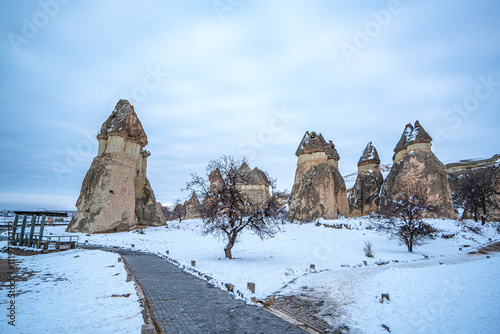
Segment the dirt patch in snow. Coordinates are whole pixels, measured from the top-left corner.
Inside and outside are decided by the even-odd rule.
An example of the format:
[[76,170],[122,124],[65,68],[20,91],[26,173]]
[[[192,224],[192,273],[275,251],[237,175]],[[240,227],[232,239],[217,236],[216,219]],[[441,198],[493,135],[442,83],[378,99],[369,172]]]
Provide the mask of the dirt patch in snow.
[[278,295],[267,299],[264,303],[264,307],[275,309],[301,322],[302,322],[316,331],[322,333],[343,333],[334,329],[327,323],[319,317],[324,307],[324,301],[318,298],[305,295],[298,296],[284,296]]
[[13,255],[20,256],[29,256],[42,254],[46,254],[55,252],[59,252],[61,250],[46,250],[42,251],[36,250],[32,250],[24,248],[19,248],[11,246],[10,247],[2,252],[7,253],[9,253]]
[[480,248],[476,251],[470,252],[467,254],[474,255],[484,255],[493,253],[498,252],[500,252],[500,241],[498,241],[487,245]]
[[[8,259],[0,259],[0,283],[4,283],[8,282],[13,278],[17,281],[26,281],[30,277],[34,275],[35,273],[24,269],[20,271],[17,260],[9,257]],[[11,255],[18,256],[29,256],[50,253],[56,250],[44,251],[45,252],[31,250],[22,248],[10,247],[3,250],[3,253],[8,253],[10,257]]]
[[10,260],[6,259],[1,259],[0,262],[0,282],[4,283],[10,281],[11,277],[20,269],[16,267],[15,267],[14,263]]

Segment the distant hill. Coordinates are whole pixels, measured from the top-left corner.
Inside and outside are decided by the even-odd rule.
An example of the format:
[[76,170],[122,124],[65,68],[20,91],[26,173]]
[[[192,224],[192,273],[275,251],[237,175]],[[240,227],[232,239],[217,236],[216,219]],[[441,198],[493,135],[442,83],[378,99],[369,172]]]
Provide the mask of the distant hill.
[[452,173],[456,173],[465,170],[484,168],[492,166],[500,166],[500,154],[497,154],[490,158],[486,158],[472,159],[461,160],[457,162],[451,163],[446,164],[447,169],[449,174]]

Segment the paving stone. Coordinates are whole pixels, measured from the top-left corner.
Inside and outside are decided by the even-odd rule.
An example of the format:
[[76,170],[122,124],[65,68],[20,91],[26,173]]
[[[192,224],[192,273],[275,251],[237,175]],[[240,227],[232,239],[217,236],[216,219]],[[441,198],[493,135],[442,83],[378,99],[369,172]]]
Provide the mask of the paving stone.
[[129,269],[140,285],[148,302],[152,317],[163,333],[262,333],[304,333],[303,331],[259,307],[248,305],[244,301],[235,299],[232,295],[217,288],[210,284],[191,275],[157,255],[127,250],[111,249],[123,256]]

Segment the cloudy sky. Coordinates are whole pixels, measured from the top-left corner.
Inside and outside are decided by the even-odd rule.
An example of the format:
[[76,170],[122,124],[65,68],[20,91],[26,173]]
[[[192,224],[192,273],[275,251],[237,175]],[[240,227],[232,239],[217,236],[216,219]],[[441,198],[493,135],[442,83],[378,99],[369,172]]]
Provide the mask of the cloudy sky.
[[445,163],[467,158],[488,157],[499,152],[500,96],[500,1],[424,1],[412,0],[390,1],[207,0],[87,1],[72,0],[4,1],[0,4],[0,98],[1,122],[0,209],[73,209],[85,174],[97,152],[96,133],[120,98],[128,98],[134,107],[149,138],[148,176],[159,201],[166,202],[189,196],[181,190],[193,171],[204,175],[207,162],[224,154],[248,158],[251,167],[259,167],[278,179],[278,188],[291,190],[296,164],[295,150],[306,130],[320,132],[335,143],[341,158],[338,169],[344,175],[354,172],[362,149],[372,140],[384,163],[391,163],[393,149],[407,123],[418,119],[434,139],[433,152]]

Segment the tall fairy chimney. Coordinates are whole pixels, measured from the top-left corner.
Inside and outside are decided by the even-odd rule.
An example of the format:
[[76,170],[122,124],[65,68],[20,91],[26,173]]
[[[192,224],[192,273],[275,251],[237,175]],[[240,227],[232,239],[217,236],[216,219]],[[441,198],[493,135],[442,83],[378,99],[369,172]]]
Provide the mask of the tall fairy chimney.
[[291,193],[289,203],[291,220],[306,222],[315,220],[320,218],[331,219],[337,219],[340,215],[347,216],[349,212],[345,183],[338,170],[338,166],[339,156],[332,141],[326,142],[322,135],[315,132],[306,132],[296,151],[296,156],[298,157],[297,166],[294,183]]
[[80,195],[76,204],[77,208],[77,213],[68,226],[67,232],[102,233],[130,230],[138,226],[155,225],[165,224],[165,217],[157,204],[154,194],[146,175],[147,161],[150,153],[144,149],[148,142],[143,128],[132,105],[126,100],[119,100],[110,116],[103,124],[97,138],[99,142],[98,154],[94,159],[82,183]]

